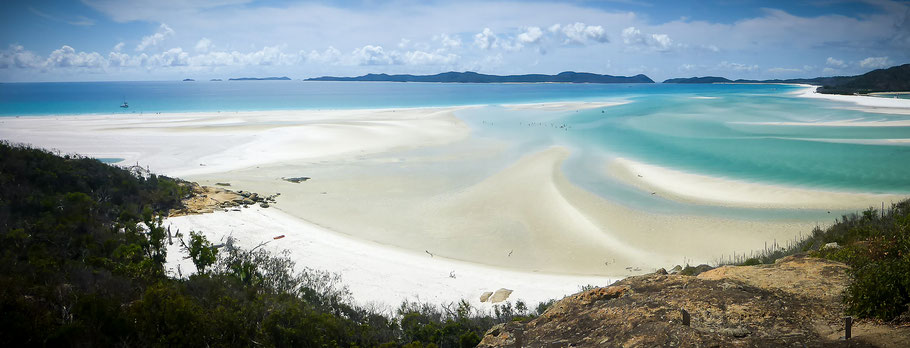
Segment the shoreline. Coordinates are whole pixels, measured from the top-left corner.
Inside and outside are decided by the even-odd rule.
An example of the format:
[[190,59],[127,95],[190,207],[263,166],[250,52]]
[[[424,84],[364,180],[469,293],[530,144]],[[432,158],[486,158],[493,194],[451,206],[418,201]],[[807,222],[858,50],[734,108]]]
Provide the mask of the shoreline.
[[[812,223],[796,219],[754,220],[701,215],[665,214],[633,209],[580,188],[567,179],[561,169],[570,151],[559,145],[519,150],[520,156],[503,155],[505,143],[471,137],[474,131],[454,113],[468,107],[226,113],[164,114],[155,117],[81,116],[1,118],[0,137],[99,157],[123,157],[126,164],[138,160],[155,171],[203,184],[230,182],[233,188],[269,195],[282,194],[271,208],[173,218],[184,233],[198,227],[218,238],[232,229],[253,244],[279,230],[287,232],[283,243],[297,243],[299,261],[319,252],[328,270],[346,273],[346,284],[368,297],[377,292],[375,301],[387,301],[395,294],[428,293],[445,297],[448,278],[460,283],[458,297],[479,301],[479,290],[494,291],[501,287],[517,290],[515,296],[537,302],[532,284],[569,283],[564,279],[596,279],[606,281],[675,264],[708,263],[722,255],[760,250],[765,241],[789,239],[811,230]],[[524,108],[561,112],[586,106],[607,107],[619,102],[528,103]],[[305,183],[287,183],[282,177],[313,177]],[[424,264],[429,253],[446,260],[442,263]],[[514,285],[492,285],[506,274]],[[395,289],[383,285],[384,279],[397,278]],[[574,284],[549,293],[574,290],[581,284]],[[382,255],[382,263],[373,261],[366,255]],[[463,269],[450,278],[452,264]],[[411,264],[420,268],[419,275],[410,274]],[[335,245],[318,244],[341,237]],[[569,278],[535,278],[540,275]]]
[[[523,300],[531,308],[541,302],[579,292],[582,285],[606,286],[624,277],[588,276],[566,274],[534,273],[500,269],[394,247],[352,237],[332,231],[272,208],[251,207],[238,212],[216,211],[212,213],[167,218],[164,223],[171,228],[186,233],[191,230],[200,230],[215,244],[222,243],[228,235],[234,237],[240,246],[249,248],[266,242],[265,248],[276,255],[285,250],[289,251],[299,270],[305,267],[340,274],[342,283],[351,290],[353,299],[360,305],[378,305],[392,310],[403,301],[419,300],[435,304],[442,304],[467,300],[476,308],[490,309],[494,303],[479,301],[484,292],[505,288],[513,291],[507,301]],[[178,264],[184,277],[194,268],[190,260],[182,258],[177,244],[169,246],[167,271],[176,277]],[[207,228],[215,224],[230,227],[229,232]],[[284,236],[276,241],[275,236]]]
[[[816,89],[821,86],[798,84],[793,84],[798,86],[807,87],[803,91],[796,94],[800,97],[805,98],[821,99],[840,102],[849,102],[863,107],[875,109],[881,108],[890,109],[906,109],[910,108],[910,99],[901,99],[877,97],[866,95],[852,95],[824,94],[816,92]],[[885,111],[878,111],[883,112],[888,113]]]
[[861,193],[851,192],[822,190],[752,182],[705,175],[686,172],[624,158],[616,158],[607,165],[607,171],[615,178],[640,190],[655,193],[673,200],[695,204],[752,208],[833,210],[838,209],[860,209],[871,206],[877,206],[883,202],[892,203],[905,199],[910,195]]

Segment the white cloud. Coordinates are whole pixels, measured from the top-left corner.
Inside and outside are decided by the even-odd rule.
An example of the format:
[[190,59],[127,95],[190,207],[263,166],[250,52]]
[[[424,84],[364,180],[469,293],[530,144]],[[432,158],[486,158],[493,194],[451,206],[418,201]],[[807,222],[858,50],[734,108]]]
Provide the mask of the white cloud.
[[474,40],[475,45],[480,48],[485,50],[499,47],[498,46],[498,37],[494,34],[492,30],[488,28],[484,28],[482,32],[475,35]]
[[205,53],[209,51],[213,46],[212,47],[212,42],[210,39],[206,38],[202,38],[196,43],[195,47],[195,51],[201,53]]
[[76,52],[75,49],[67,45],[65,45],[58,49],[53,51],[49,56],[47,60],[47,66],[66,68],[70,67],[85,68],[103,68],[106,62],[102,56],[96,52],[89,53],[83,52]]
[[889,57],[885,56],[886,57],[869,57],[864,59],[859,63],[861,67],[866,68],[884,68],[890,66],[891,64]]
[[755,71],[759,69],[759,65],[750,65],[738,63],[734,63],[726,61],[723,61],[717,65],[717,69],[718,68],[722,70],[743,71]]
[[95,24],[95,20],[82,16],[78,16],[71,18],[66,18],[49,14],[45,12],[39,10],[33,7],[29,6],[28,10],[34,14],[39,16],[53,21],[58,22],[64,23],[76,26],[91,26]]
[[460,56],[451,53],[445,54],[441,53],[418,51],[409,51],[401,55],[401,63],[408,65],[445,65],[455,63]]
[[645,48],[657,51],[666,51],[671,49],[673,45],[671,38],[665,34],[643,34],[640,30],[635,27],[628,27],[623,29],[621,35],[623,39],[623,43],[630,46],[638,48]]
[[456,49],[461,47],[462,42],[457,36],[453,37],[446,34],[442,34],[440,35],[434,36],[434,40],[440,41],[443,47],[447,49]]
[[374,45],[367,45],[356,49],[351,54],[352,62],[356,65],[388,65],[397,63],[397,58],[385,52],[382,46]]
[[176,67],[189,65],[189,54],[183,51],[182,48],[176,47],[178,48],[172,48],[160,54],[152,56],[151,63],[153,65],[164,67]]
[[114,46],[113,49],[114,52],[121,52],[125,44],[124,42],[120,42]]
[[828,57],[825,63],[829,66],[837,68],[844,68],[848,65],[842,60],[836,59],[832,57]]
[[790,73],[803,72],[803,69],[797,68],[790,68],[774,67],[776,68],[771,68],[767,70],[768,72],[773,73]]
[[531,44],[539,42],[543,36],[543,31],[538,27],[527,27],[526,30],[517,36],[518,41],[524,44]]
[[605,43],[609,41],[606,31],[602,26],[587,25],[577,21],[576,23],[567,25],[553,24],[548,30],[552,33],[557,34],[561,34],[563,39],[563,43],[568,44],[584,44],[590,41],[601,43]]
[[109,16],[117,22],[144,21],[155,22],[179,14],[188,15],[197,14],[204,10],[220,7],[247,3],[253,0],[196,0],[192,1],[174,0],[133,0],[129,1],[117,0],[81,0],[84,4]]
[[138,51],[143,51],[150,47],[155,46],[169,36],[174,35],[175,32],[166,24],[162,23],[159,27],[158,31],[151,35],[143,37],[140,43],[135,50]]
[[343,54],[337,49],[334,47],[330,46],[322,52],[318,52],[314,50],[306,55],[306,60],[314,62],[321,63],[337,64]]
[[19,68],[21,69],[36,68],[40,67],[44,65],[44,60],[30,51],[24,49],[24,47],[20,45],[11,45],[8,50],[0,51],[0,68],[6,69],[9,68]]

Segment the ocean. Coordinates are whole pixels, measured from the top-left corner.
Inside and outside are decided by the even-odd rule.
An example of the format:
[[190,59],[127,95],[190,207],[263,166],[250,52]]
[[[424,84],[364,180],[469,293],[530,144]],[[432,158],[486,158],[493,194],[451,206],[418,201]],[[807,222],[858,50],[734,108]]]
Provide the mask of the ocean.
[[[478,136],[503,138],[530,148],[560,144],[576,149],[565,170],[572,180],[590,190],[613,196],[636,194],[599,178],[604,157],[624,157],[684,171],[739,180],[830,190],[882,193],[910,193],[910,142],[894,140],[910,138],[910,126],[833,125],[829,122],[856,120],[902,121],[906,116],[858,111],[851,104],[797,97],[803,87],[778,85],[594,84],[474,84],[269,81],[186,82],[0,83],[0,117],[84,114],[151,114],[166,112],[388,108],[470,105],[489,105],[460,111],[458,115],[472,126]],[[593,109],[548,111],[506,108],[500,105],[556,101],[627,102],[621,105]],[[129,109],[119,107],[124,101],[129,103]]]

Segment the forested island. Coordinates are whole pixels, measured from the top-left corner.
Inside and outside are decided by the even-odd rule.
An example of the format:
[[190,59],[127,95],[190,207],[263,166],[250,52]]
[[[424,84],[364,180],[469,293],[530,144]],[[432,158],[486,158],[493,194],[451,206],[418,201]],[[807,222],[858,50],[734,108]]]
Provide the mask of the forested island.
[[748,80],[744,79],[730,80],[726,78],[709,76],[704,77],[676,78],[666,80],[662,83],[770,83],[793,84],[808,84],[822,86],[817,89],[818,93],[833,94],[843,94],[848,95],[887,92],[910,92],[910,63],[885,69],[877,69],[861,75],[851,76],[839,76],[808,78],[760,80]]
[[729,83],[734,81],[722,77],[708,76],[703,77],[679,78],[673,78],[663,81],[663,83],[669,83],[692,84],[696,84],[719,83]]
[[567,71],[555,75],[535,74],[513,75],[490,75],[467,71],[463,72],[456,72],[452,71],[433,75],[413,75],[407,74],[399,75],[377,74],[370,74],[354,77],[340,77],[326,76],[306,79],[305,81],[373,81],[396,82],[427,82],[450,83],[654,83],[654,81],[642,73],[634,76],[617,76]]

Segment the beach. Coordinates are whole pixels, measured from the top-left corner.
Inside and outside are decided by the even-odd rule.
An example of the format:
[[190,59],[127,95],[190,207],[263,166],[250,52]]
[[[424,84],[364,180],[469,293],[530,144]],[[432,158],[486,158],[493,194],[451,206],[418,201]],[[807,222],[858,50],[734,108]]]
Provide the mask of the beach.
[[[614,198],[594,193],[569,180],[563,168],[576,149],[557,143],[517,147],[502,139],[481,135],[458,115],[483,106],[342,110],[299,110],[183,113],[144,115],[96,115],[1,118],[0,139],[89,156],[121,159],[119,165],[138,165],[154,172],[209,185],[228,183],[227,188],[280,196],[272,206],[168,218],[167,223],[174,231],[200,231],[217,243],[232,235],[241,246],[253,247],[263,242],[275,253],[286,249],[298,265],[338,273],[360,303],[395,307],[403,299],[443,303],[465,299],[480,308],[491,304],[479,302],[480,294],[502,288],[513,290],[510,300],[523,299],[528,305],[569,294],[588,284],[603,286],[617,279],[675,265],[712,263],[724,257],[747,254],[775,242],[782,244],[810,231],[819,221],[793,215],[768,219],[759,214],[748,216],[640,209]],[[828,190],[756,182],[683,171],[631,158],[617,157],[598,165],[604,177],[646,197],[694,206],[792,211],[838,209],[835,213],[859,210],[899,200],[904,195]],[[569,112],[592,109],[609,110],[629,102],[563,102],[501,106],[517,112]],[[192,273],[192,266],[174,246],[169,253],[169,268],[173,275]],[[874,121],[878,127],[903,126],[905,121],[854,120],[859,125]],[[284,179],[307,177],[297,184]]]

